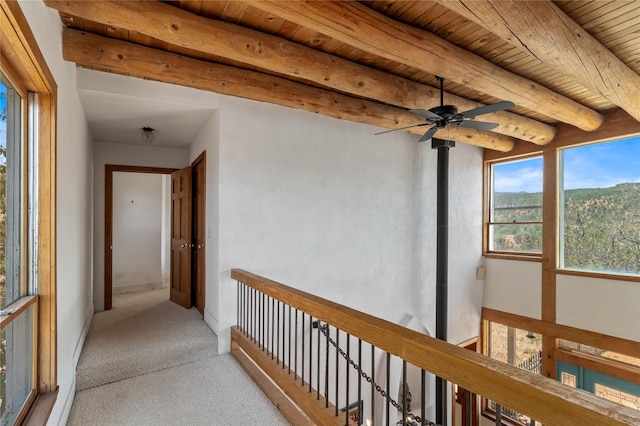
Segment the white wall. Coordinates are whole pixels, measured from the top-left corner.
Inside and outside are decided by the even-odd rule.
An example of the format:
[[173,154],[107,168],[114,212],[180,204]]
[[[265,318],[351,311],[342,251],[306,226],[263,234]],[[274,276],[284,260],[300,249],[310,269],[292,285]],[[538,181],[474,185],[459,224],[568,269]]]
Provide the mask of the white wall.
[[186,149],[169,148],[96,142],[94,148],[93,166],[94,170],[93,182],[94,210],[94,231],[93,260],[94,264],[93,283],[93,295],[94,309],[101,312],[104,308],[104,228],[105,168],[105,164],[120,165],[158,167],[179,169],[188,165],[188,153]]
[[542,296],[541,284],[542,274],[541,264],[537,262],[521,261],[498,259],[485,259],[485,266],[486,270],[484,284],[483,306],[496,310],[502,311],[537,319],[541,319],[541,312],[542,306],[541,302]]
[[163,205],[163,176],[155,174],[116,172],[113,176],[113,262],[112,266],[113,276],[112,284],[114,294],[160,288],[162,284],[162,266],[161,257],[163,226],[162,228],[162,216],[165,209]]
[[640,286],[637,282],[630,282],[583,277],[568,275],[557,275],[556,282],[557,323],[569,326],[636,341],[640,341]]
[[[560,274],[556,274],[556,322],[559,324],[640,342],[640,286],[635,282]],[[483,306],[493,309],[541,320],[542,302],[542,271],[540,263],[499,259],[485,259],[486,271],[484,286]]]
[[213,314],[218,310],[219,297],[219,225],[219,113],[216,112],[196,137],[190,148],[189,159],[190,163],[206,151],[206,160],[205,165],[206,181],[205,208],[206,212],[205,223],[206,234],[205,251],[205,279],[206,283],[205,296],[205,306],[204,319],[214,331],[218,329],[216,316]]
[[75,390],[75,369],[92,314],[92,289],[90,284],[92,275],[92,145],[83,110],[76,92],[76,66],[63,61],[60,53],[62,48],[61,36],[62,26],[57,11],[47,8],[42,2],[24,1],[19,3],[57,84],[58,101],[57,108],[57,171],[56,176],[57,230],[57,373],[59,388],[58,397],[48,423],[53,425],[65,423]]
[[[408,313],[417,317],[432,331],[434,322],[435,266],[435,151],[425,144],[417,144],[415,136],[404,134],[381,137],[372,136],[378,129],[305,112],[241,99],[223,98],[220,103],[218,152],[219,208],[219,275],[207,290],[207,308],[212,316],[211,325],[218,334],[222,351],[228,349],[228,327],[235,322],[235,284],[228,278],[231,268],[243,268],[320,296],[395,322]],[[470,185],[468,175],[481,176],[481,152],[477,148],[461,146],[452,150],[452,164],[459,171],[452,174],[452,206],[457,224],[451,227],[452,251],[450,272],[450,326],[452,340],[465,340],[478,334],[482,286],[475,281],[475,270],[481,259],[481,225],[477,216],[470,219],[467,213],[480,215],[482,200],[481,182]],[[461,308],[471,310],[470,314],[460,315]]]

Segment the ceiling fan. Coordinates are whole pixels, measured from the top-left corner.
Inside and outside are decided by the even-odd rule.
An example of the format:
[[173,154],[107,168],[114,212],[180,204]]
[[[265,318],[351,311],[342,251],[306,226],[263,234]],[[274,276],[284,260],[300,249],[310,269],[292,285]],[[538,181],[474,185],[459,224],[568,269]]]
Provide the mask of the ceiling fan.
[[399,128],[376,133],[378,135],[395,131],[416,127],[434,125],[427,130],[419,140],[421,142],[431,139],[438,130],[451,126],[455,126],[481,130],[491,130],[497,127],[498,123],[493,123],[469,120],[467,119],[485,114],[506,110],[515,106],[514,102],[505,101],[472,109],[464,112],[459,113],[457,107],[453,105],[444,105],[444,92],[443,88],[444,78],[435,76],[440,83],[440,105],[427,110],[421,109],[411,109],[409,111],[426,119],[426,123]]

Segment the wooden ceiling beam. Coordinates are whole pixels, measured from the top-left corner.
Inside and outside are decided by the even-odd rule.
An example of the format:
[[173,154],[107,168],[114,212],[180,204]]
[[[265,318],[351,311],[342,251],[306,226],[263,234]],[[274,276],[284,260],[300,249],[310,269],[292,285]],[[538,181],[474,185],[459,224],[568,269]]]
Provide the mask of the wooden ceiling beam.
[[[128,28],[174,45],[196,50],[265,69],[279,74],[308,80],[337,91],[409,109],[428,108],[439,105],[439,91],[430,86],[421,84],[371,68],[273,36],[226,22],[207,19],[159,2],[101,2],[97,5],[89,2],[73,1],[46,1],[48,5],[62,12],[93,21],[122,28]],[[556,133],[554,127],[526,117],[505,111],[482,116],[482,120],[500,124],[494,132],[542,145],[551,141]],[[457,105],[461,111],[470,110],[484,105],[448,93],[445,99],[447,104]]]
[[505,70],[492,63],[441,38],[434,34],[393,20],[357,2],[352,2],[257,0],[250,0],[252,6],[300,25],[314,30],[367,52],[441,76],[475,90],[505,100],[509,100],[523,107],[540,113],[552,119],[571,124],[584,130],[595,130],[602,124],[603,118],[599,113],[530,80]]
[[[65,28],[63,32],[63,58],[68,61],[75,62],[78,66],[173,84],[300,109],[341,119],[387,128],[392,128],[425,123],[422,119],[403,109],[308,86],[285,79],[253,71],[203,61],[151,48],[71,29]],[[510,151],[514,147],[515,139],[495,133],[453,127],[439,132],[437,136],[498,151]],[[424,126],[407,130],[417,135],[425,132]]]
[[592,92],[600,95],[626,111],[637,120],[640,120],[640,76],[626,65],[597,40],[550,1],[517,1],[491,0],[487,1],[447,0],[442,5],[482,26],[515,46],[519,47],[559,72],[570,77]]

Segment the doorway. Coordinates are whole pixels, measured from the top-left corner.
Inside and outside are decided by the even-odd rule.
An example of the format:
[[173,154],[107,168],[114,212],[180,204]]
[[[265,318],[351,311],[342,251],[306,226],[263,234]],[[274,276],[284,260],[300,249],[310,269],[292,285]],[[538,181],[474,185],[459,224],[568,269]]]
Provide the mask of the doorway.
[[[113,245],[114,241],[114,173],[120,172],[171,175],[172,187],[172,196],[170,214],[171,230],[170,262],[171,266],[169,274],[173,293],[176,287],[184,289],[186,293],[184,299],[179,304],[187,309],[194,305],[204,317],[205,271],[205,242],[206,236],[205,229],[205,154],[204,152],[193,162],[191,167],[180,170],[169,168],[111,165],[105,165],[105,267],[104,286],[105,310],[112,310],[114,285],[114,277],[113,273],[114,257]],[[176,223],[174,194],[175,176],[180,173],[188,176],[188,198],[182,200],[183,217],[178,217],[179,221],[188,221],[189,230],[182,240],[182,253],[187,253],[186,262],[182,261],[182,267],[174,266],[176,255],[174,236],[174,230]],[[177,271],[179,280],[175,282]],[[132,200],[133,206],[137,200]]]

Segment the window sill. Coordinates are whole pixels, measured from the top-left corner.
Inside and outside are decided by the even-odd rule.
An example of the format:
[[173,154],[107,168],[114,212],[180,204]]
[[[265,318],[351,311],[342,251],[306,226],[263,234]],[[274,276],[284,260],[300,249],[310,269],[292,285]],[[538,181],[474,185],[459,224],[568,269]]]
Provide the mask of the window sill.
[[542,254],[536,253],[519,253],[497,252],[486,252],[482,254],[484,258],[511,260],[521,261],[540,262],[542,261]]
[[22,426],[39,426],[46,425],[49,417],[52,411],[57,398],[58,390],[56,386],[56,390],[45,394],[38,395],[24,422],[23,421]]

